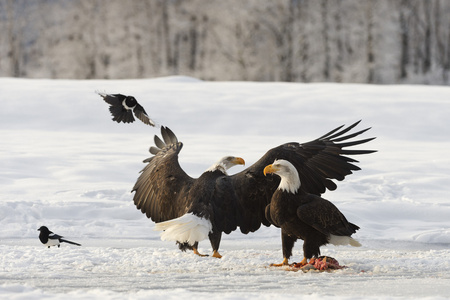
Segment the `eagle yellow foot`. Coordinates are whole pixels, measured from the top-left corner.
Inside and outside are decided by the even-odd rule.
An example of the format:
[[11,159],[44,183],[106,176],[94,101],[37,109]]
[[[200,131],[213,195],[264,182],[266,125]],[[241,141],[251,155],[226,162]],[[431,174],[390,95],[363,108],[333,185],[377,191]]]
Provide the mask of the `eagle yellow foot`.
[[288,265],[288,259],[286,258],[284,258],[282,263],[280,264],[276,264],[274,263],[270,264],[270,266],[279,267]]
[[294,263],[291,265],[289,266],[296,268],[301,268],[309,264],[311,264],[315,263],[314,262],[314,258],[312,258],[309,262],[308,264],[308,261],[306,257],[304,257],[302,261],[298,263]]
[[308,261],[306,257],[303,258],[303,259],[299,264],[303,266],[308,264]]
[[219,251],[214,250],[212,256],[213,257],[218,258],[222,258],[222,256],[217,252]]
[[199,255],[197,256],[204,257],[208,256],[210,255],[204,254],[202,254],[198,252],[197,248],[193,248],[193,250],[194,254]]

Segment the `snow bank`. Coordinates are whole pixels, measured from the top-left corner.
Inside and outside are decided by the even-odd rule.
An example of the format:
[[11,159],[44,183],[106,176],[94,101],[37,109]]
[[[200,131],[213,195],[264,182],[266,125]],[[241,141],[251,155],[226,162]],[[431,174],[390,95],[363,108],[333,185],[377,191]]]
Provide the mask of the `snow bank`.
[[[133,298],[176,298],[180,296],[235,299],[303,296],[308,299],[338,296],[349,300],[360,297],[400,297],[404,295],[437,298],[447,295],[450,266],[450,208],[448,204],[450,164],[449,87],[229,82],[207,82],[185,77],[169,77],[152,80],[92,81],[0,79],[0,94],[3,100],[0,115],[0,192],[0,252],[2,256],[0,267],[0,296],[10,299],[69,298],[97,299]],[[180,157],[181,166],[192,176],[198,176],[221,156],[234,155],[244,157],[248,167],[271,148],[289,141],[305,142],[320,136],[335,127],[362,119],[361,128],[373,127],[365,136],[378,138],[363,147],[380,152],[359,157],[361,170],[338,183],[338,190],[323,195],[341,209],[350,221],[362,227],[355,237],[364,245],[357,251],[342,247],[327,247],[323,250],[351,268],[338,274],[304,275],[266,268],[270,262],[282,261],[279,231],[271,226],[245,236],[237,232],[224,236],[221,248],[222,260],[202,259],[178,251],[174,244],[161,242],[153,224],[133,206],[131,190],[145,159],[149,156],[148,149],[159,130],[140,123],[120,124],[112,122],[106,103],[96,94],[95,90],[134,95],[158,124],[170,127],[184,144]],[[37,229],[44,224],[51,230],[83,245],[82,249],[74,249],[67,245],[59,249],[43,249],[37,238]],[[301,241],[294,248],[294,260],[301,260]],[[210,253],[210,244],[201,242],[201,252]],[[321,290],[319,285],[333,285],[335,290]],[[371,282],[384,288],[380,291],[370,287]],[[100,278],[99,284],[89,284],[95,278]],[[407,293],[400,286],[407,286],[411,291]]]

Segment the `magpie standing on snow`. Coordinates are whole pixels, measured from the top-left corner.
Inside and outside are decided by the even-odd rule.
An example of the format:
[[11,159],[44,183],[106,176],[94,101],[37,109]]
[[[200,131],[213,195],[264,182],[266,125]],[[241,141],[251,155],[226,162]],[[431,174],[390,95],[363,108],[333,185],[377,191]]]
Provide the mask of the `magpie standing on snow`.
[[49,230],[46,226],[42,226],[36,230],[40,231],[39,238],[42,243],[49,248],[51,247],[49,246],[56,246],[60,247],[60,243],[63,242],[79,246],[81,246],[80,244],[70,241],[63,239],[63,236],[58,235]]
[[109,109],[113,118],[112,120],[118,122],[131,123],[135,121],[133,114],[144,123],[151,126],[155,126],[154,121],[150,119],[144,109],[137,101],[133,96],[127,96],[120,94],[108,94],[97,92],[104,100],[106,102],[110,105]]

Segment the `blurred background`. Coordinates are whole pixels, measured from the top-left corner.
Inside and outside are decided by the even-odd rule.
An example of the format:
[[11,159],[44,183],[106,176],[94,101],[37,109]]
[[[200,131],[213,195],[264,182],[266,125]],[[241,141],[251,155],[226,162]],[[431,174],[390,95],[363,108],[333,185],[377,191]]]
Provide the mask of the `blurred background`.
[[128,0],[0,0],[0,77],[11,77],[74,79],[104,79],[149,78],[173,75],[187,75],[205,80],[226,81],[344,82],[348,83],[407,84],[425,84],[448,85],[450,80],[450,1],[444,0],[248,0]]

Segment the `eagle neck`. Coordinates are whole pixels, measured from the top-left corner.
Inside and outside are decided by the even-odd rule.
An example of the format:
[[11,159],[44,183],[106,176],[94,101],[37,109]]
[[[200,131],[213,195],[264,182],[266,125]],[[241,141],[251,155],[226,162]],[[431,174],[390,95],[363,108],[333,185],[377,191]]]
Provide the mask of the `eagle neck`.
[[218,163],[217,163],[213,165],[205,171],[208,172],[210,172],[219,171],[226,175],[227,175],[226,168],[224,164],[220,162]]
[[278,189],[282,191],[288,192],[293,194],[297,193],[301,185],[301,183],[297,172],[292,172],[285,176],[281,176],[280,175],[281,179]]

